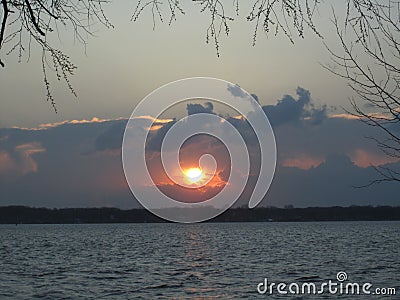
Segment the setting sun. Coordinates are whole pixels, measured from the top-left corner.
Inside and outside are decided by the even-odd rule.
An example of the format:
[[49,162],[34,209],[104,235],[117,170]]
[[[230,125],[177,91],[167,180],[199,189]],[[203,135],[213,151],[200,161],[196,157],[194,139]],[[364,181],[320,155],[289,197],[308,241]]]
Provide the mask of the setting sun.
[[190,182],[195,183],[202,179],[203,177],[203,173],[201,169],[199,168],[190,168],[185,171],[185,175],[188,179]]

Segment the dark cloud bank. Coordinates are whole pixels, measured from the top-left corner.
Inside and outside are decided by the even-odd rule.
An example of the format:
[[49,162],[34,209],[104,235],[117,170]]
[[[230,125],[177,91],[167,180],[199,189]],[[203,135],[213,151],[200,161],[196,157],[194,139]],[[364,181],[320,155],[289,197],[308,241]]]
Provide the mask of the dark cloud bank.
[[[300,207],[308,206],[361,205],[400,205],[400,201],[397,195],[399,186],[395,183],[384,183],[366,188],[357,188],[353,187],[365,184],[376,178],[377,174],[370,164],[380,164],[389,163],[372,141],[363,137],[370,135],[377,136],[381,133],[357,120],[349,118],[328,116],[326,106],[315,106],[308,91],[302,88],[297,88],[296,97],[286,95],[274,105],[267,105],[262,107],[269,118],[275,132],[278,150],[278,164],[274,181],[262,205],[269,206],[283,206],[289,204]],[[10,128],[0,129],[0,205],[22,205],[54,207],[79,207],[112,206],[123,208],[138,207],[138,203],[134,199],[128,188],[123,174],[121,158],[121,145],[126,120],[112,120],[101,122],[92,122],[81,124],[65,124],[41,130]],[[187,106],[188,113],[213,112],[212,102],[204,105],[194,103]],[[173,123],[166,124],[154,134],[149,146],[153,143],[153,149],[157,149],[161,138]],[[234,125],[251,140],[251,135],[243,125],[244,121],[230,118]],[[239,206],[246,202],[246,194],[238,202]],[[400,164],[392,162],[390,166],[396,168]],[[254,182],[255,178],[250,176],[249,181]]]

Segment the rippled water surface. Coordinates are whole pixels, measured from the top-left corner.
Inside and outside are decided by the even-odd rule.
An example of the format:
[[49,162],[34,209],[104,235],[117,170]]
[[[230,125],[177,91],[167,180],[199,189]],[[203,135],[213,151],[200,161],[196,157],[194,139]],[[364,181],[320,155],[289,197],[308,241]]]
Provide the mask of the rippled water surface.
[[[0,225],[0,299],[216,299],[269,299],[277,297],[276,293],[259,295],[257,291],[257,284],[267,278],[269,282],[312,282],[319,283],[330,280],[336,280],[336,274],[340,271],[346,272],[350,282],[370,282],[375,287],[396,287],[397,296],[380,297],[384,299],[400,299],[400,222],[322,222],[318,223],[207,223],[190,225],[174,224],[102,224],[80,225]],[[308,295],[280,295],[278,299],[337,299],[338,295],[325,294],[312,297]],[[355,297],[343,295],[339,299],[352,299]],[[375,295],[367,298],[381,299]]]

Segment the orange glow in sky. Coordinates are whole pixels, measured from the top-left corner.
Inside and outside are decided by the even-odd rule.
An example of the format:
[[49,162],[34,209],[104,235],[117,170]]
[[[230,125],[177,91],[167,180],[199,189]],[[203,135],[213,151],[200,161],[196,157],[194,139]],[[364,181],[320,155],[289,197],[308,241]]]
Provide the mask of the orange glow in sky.
[[201,180],[202,179],[204,174],[200,168],[188,168],[184,173],[187,178],[191,183],[195,183]]

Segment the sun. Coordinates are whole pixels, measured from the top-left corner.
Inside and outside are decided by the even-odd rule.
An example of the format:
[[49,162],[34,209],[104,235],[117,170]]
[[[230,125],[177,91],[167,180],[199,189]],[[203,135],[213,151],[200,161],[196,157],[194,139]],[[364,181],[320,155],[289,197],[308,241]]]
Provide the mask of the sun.
[[203,173],[201,169],[199,168],[190,168],[186,170],[184,174],[191,183],[195,183],[199,181],[203,178]]

